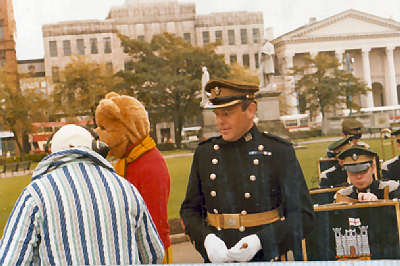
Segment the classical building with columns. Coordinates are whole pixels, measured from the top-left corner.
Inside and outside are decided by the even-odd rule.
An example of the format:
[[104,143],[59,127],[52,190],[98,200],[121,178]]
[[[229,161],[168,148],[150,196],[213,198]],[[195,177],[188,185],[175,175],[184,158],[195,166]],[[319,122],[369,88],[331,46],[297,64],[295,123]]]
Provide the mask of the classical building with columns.
[[370,107],[398,105],[400,101],[400,22],[351,9],[319,21],[314,18],[310,19],[309,23],[294,30],[280,36],[272,41],[279,63],[280,72],[285,78],[285,88],[292,92],[287,100],[291,106],[289,114],[297,114],[297,98],[294,92],[295,77],[291,76],[289,69],[296,65],[303,65],[305,55],[315,56],[319,53],[326,53],[338,58],[344,69],[348,69],[356,76],[362,79],[372,90],[366,95],[354,95],[352,100],[364,107]]
[[220,41],[221,45],[217,48],[216,52],[223,55],[227,64],[235,62],[254,70],[258,67],[258,51],[262,44],[264,29],[263,16],[262,12],[249,12],[245,11],[213,13],[204,15],[196,14],[195,4],[178,2],[178,0],[126,0],[123,5],[111,8],[107,18],[102,20],[69,21],[45,25],[42,28],[45,52],[45,69],[46,77],[53,77],[70,62],[71,56],[76,55],[82,55],[89,60],[104,64],[114,71],[123,70],[131,58],[124,53],[117,35],[117,31],[132,38],[151,42],[153,35],[165,32],[174,33],[197,47],[212,42]]

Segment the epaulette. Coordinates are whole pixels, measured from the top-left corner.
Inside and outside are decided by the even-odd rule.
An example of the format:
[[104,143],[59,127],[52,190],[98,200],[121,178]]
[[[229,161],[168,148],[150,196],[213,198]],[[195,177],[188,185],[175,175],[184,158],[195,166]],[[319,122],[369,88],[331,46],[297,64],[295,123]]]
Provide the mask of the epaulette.
[[266,130],[265,132],[264,130],[263,135],[269,138],[271,138],[287,145],[292,145],[294,144],[289,141],[283,138],[273,134],[269,133]]
[[379,187],[377,188],[382,189],[384,189],[387,185],[389,188],[389,192],[391,192],[398,189],[399,185],[400,184],[396,181],[392,180],[388,180],[386,181],[382,181],[379,183]]
[[387,172],[388,168],[388,165],[393,163],[399,159],[399,156],[395,156],[397,157],[391,158],[391,159],[384,162],[381,167],[381,170],[386,170]]
[[212,140],[221,138],[221,136],[214,136],[212,137],[211,137],[207,139],[200,141],[198,145],[201,145],[205,143],[211,142]]

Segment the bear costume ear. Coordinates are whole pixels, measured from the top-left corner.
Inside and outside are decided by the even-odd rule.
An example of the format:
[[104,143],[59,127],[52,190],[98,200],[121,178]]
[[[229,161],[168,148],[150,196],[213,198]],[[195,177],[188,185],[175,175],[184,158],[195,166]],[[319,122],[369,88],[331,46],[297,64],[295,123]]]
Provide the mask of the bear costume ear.
[[114,92],[110,92],[105,95],[105,99],[110,99],[114,97],[119,97],[120,95]]
[[[96,109],[96,116],[100,116],[107,117],[107,118],[115,120],[115,119],[120,120],[121,120],[121,115],[119,106],[116,104],[110,99],[104,99],[100,101],[98,106]],[[100,115],[100,111],[101,109],[101,113]]]
[[106,117],[109,119],[117,120],[121,122],[127,130],[127,135],[132,143],[135,144],[139,142],[145,138],[149,133],[150,124],[148,119],[148,115],[143,105],[135,98],[130,96],[122,95],[122,96],[114,92],[109,92],[111,93],[106,94],[105,99],[101,100],[98,107],[96,111],[96,116],[102,117]]

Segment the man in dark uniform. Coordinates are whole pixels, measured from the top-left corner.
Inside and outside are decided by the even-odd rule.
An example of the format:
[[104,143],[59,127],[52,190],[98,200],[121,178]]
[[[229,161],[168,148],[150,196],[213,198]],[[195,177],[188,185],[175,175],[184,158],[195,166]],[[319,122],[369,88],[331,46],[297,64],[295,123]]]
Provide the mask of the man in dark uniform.
[[343,169],[341,160],[336,157],[343,151],[351,147],[352,146],[351,137],[345,139],[341,139],[329,145],[328,148],[330,152],[331,157],[337,158],[333,166],[320,173],[320,188],[326,188],[344,185],[347,184],[347,172]]
[[354,146],[344,151],[339,155],[339,159],[343,160],[343,166],[346,170],[352,186],[339,190],[335,196],[336,202],[341,202],[342,195],[360,201],[375,201],[379,199],[387,199],[400,198],[400,185],[398,182],[391,180],[387,181],[375,180],[373,176],[376,165],[376,159],[377,155],[375,152],[356,146]]
[[180,213],[185,226],[185,230],[206,262],[257,261],[280,260],[279,255],[291,249],[296,260],[303,260],[301,241],[313,228],[314,215],[310,198],[303,174],[291,144],[285,140],[271,134],[259,132],[253,121],[257,108],[254,94],[259,89],[257,85],[242,84],[219,80],[212,80],[207,83],[206,90],[211,96],[205,108],[213,109],[216,116],[216,124],[221,135],[201,142],[195,152],[186,195],[181,207]]
[[[385,162],[382,165],[382,175],[384,179],[396,180],[400,180],[400,156],[397,156]],[[391,133],[395,138],[397,143],[398,148],[400,148],[400,130],[397,130]]]
[[342,134],[344,138],[352,137],[352,144],[355,145],[362,146],[367,149],[371,148],[370,147],[367,143],[360,141],[360,140],[362,136],[362,132],[363,124],[359,121],[354,118],[350,117],[343,119],[342,126]]

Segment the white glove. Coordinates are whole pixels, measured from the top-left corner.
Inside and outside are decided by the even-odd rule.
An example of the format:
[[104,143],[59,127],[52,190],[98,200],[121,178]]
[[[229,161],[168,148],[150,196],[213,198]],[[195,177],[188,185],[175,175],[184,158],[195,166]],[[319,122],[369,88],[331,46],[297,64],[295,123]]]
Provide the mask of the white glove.
[[252,234],[243,238],[239,241],[231,248],[228,251],[228,255],[232,260],[240,262],[245,262],[250,261],[261,248],[262,248],[261,243],[259,238],[256,234]]
[[361,201],[375,201],[377,200],[377,196],[375,194],[368,192],[366,193],[359,193],[358,196],[358,200]]
[[231,261],[228,256],[228,250],[223,240],[222,240],[214,234],[208,234],[205,239],[204,244],[209,260],[213,263],[231,262],[229,261]]

